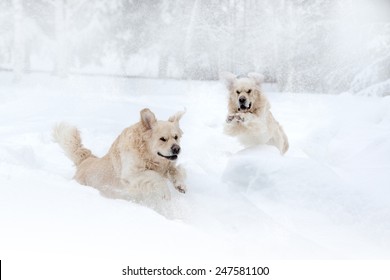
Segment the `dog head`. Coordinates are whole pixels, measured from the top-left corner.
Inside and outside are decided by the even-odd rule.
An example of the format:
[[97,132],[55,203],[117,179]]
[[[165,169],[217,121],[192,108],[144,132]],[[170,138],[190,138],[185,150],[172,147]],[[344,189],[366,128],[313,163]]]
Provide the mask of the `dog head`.
[[229,98],[230,104],[234,107],[239,111],[247,111],[251,109],[261,93],[261,84],[264,79],[263,75],[256,73],[249,73],[247,77],[239,77],[229,72],[223,72],[220,76],[225,83],[229,91]]
[[181,150],[180,143],[180,139],[183,133],[179,126],[179,122],[181,118],[185,112],[178,112],[174,115],[169,118],[168,121],[158,121],[155,116],[153,112],[148,109],[143,109],[140,114],[141,114],[141,122],[144,127],[148,133],[144,139],[150,151],[155,159],[159,161],[175,161],[178,157]]

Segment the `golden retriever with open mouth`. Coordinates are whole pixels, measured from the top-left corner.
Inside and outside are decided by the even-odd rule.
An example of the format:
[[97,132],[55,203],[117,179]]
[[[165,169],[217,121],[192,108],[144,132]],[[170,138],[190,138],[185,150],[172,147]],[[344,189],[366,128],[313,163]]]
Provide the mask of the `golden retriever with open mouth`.
[[262,144],[266,144],[273,145],[278,148],[282,155],[287,151],[289,146],[287,137],[282,127],[275,119],[270,111],[270,105],[267,99],[261,91],[261,85],[263,78],[262,74],[253,73],[249,73],[247,77],[238,78],[233,74],[229,72],[223,72],[220,79],[224,80],[229,91],[228,114],[224,130],[225,133],[231,136],[237,136],[239,141],[246,147]]
[[125,129],[114,142],[106,155],[100,158],[95,156],[86,148],[82,144],[79,131],[75,127],[62,123],[53,128],[53,139],[61,146],[65,153],[74,163],[77,169],[74,179],[81,184],[97,188],[105,195],[113,197],[118,192],[125,193],[130,200],[143,201],[150,196],[169,199],[171,195],[167,183],[168,179],[179,192],[185,193],[186,187],[184,183],[185,177],[185,171],[180,165],[176,165],[176,161],[181,151],[180,142],[182,131],[179,126],[179,121],[185,112],[179,112],[170,117],[168,121],[158,121],[153,113],[148,109],[144,109],[140,112],[141,118],[139,122]]

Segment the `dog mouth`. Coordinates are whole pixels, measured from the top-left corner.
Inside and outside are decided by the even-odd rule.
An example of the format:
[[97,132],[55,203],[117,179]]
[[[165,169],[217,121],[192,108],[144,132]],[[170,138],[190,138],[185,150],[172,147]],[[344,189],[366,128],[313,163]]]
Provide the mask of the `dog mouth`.
[[176,155],[166,156],[162,154],[159,152],[157,152],[158,155],[169,160],[173,161],[177,159],[179,157]]
[[239,106],[238,110],[249,110],[251,107],[252,104],[251,101],[247,107],[245,104],[240,104],[240,108]]

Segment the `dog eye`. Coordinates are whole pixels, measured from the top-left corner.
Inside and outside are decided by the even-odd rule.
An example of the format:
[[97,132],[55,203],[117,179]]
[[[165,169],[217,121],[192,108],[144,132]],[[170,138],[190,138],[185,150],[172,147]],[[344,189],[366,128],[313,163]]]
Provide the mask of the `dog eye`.
[[239,94],[240,94],[240,91],[237,90],[236,93]]
[[177,140],[178,138],[177,134],[175,137],[174,135],[174,140]]
[[251,89],[250,88],[247,92],[248,94],[251,93]]
[[168,140],[166,138],[162,137],[158,140],[164,141],[162,142],[166,142]]

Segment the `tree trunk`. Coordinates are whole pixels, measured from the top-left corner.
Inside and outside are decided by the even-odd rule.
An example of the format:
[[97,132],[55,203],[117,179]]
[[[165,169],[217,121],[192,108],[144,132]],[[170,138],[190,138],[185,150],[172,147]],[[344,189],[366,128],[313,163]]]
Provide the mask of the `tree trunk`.
[[187,58],[191,57],[192,51],[191,46],[192,48],[192,40],[195,35],[195,27],[196,19],[198,11],[198,0],[194,0],[193,6],[192,6],[190,19],[189,23],[187,27],[184,45],[184,74],[185,78],[190,78],[192,75],[192,69],[189,69],[188,63],[189,59]]
[[55,74],[60,77],[67,77],[67,67],[68,65],[67,60],[66,37],[66,31],[65,8],[65,0],[55,0],[55,17],[56,39],[56,53],[55,70]]
[[14,18],[14,27],[13,50],[13,67],[14,77],[15,81],[19,81],[22,77],[24,68],[24,63],[25,59],[24,58],[25,54],[24,47],[23,24],[23,5],[22,0],[13,0]]
[[169,57],[165,52],[161,52],[163,53],[160,53],[158,69],[158,77],[161,78],[167,78],[168,71]]

